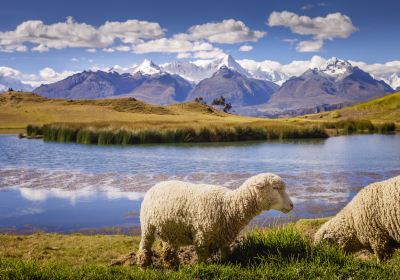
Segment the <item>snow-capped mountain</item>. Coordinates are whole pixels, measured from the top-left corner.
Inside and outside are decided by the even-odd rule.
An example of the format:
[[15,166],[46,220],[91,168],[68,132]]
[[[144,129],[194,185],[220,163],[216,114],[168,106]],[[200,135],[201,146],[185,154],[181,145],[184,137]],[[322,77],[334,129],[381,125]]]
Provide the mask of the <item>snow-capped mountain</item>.
[[140,72],[144,75],[150,75],[159,74],[162,72],[161,68],[152,61],[147,59],[145,59],[141,64],[134,68],[132,73],[134,74],[138,72]]
[[206,78],[209,77],[209,73],[202,67],[198,66],[195,64],[191,62],[183,61],[174,61],[174,62],[162,64],[160,66],[163,71],[173,74],[179,75],[187,80],[191,81],[192,82],[197,83]]
[[319,72],[327,75],[336,79],[342,79],[346,77],[348,75],[352,73],[353,67],[349,62],[345,60],[341,60],[335,57],[332,57],[325,62],[325,64],[320,67],[319,68]]
[[156,72],[158,66],[153,63],[146,61],[134,74],[126,73],[120,74],[116,71],[112,72],[94,71],[85,71],[73,75],[63,80],[50,84],[42,85],[33,91],[40,95],[52,98],[85,99],[112,98],[133,97],[146,102],[157,104],[169,104],[184,101],[192,88],[192,84],[188,81],[177,75],[167,73],[160,70]]
[[164,64],[160,67],[165,71],[174,74],[180,75],[186,79],[197,83],[204,79],[209,78],[222,67],[224,66],[237,72],[247,77],[252,77],[250,73],[245,69],[230,55],[225,55],[221,57],[213,60],[199,60],[191,62],[182,61],[178,61]]
[[189,94],[187,98],[188,101],[192,101],[196,98],[202,97],[207,103],[211,103],[213,100],[222,96],[237,109],[238,107],[243,106],[259,105],[267,102],[273,93],[277,90],[278,86],[273,83],[268,81],[250,78],[242,74],[235,70],[224,65],[209,78],[207,78],[198,83]]
[[309,69],[300,76],[291,78],[284,83],[281,87],[271,98],[266,106],[264,112],[274,112],[274,114],[285,114],[285,112],[291,112],[291,114],[315,113],[325,106],[332,107],[332,105],[349,104],[365,101],[385,95],[394,91],[391,87],[383,81],[374,79],[370,74],[357,67],[353,67],[349,62],[334,58],[329,60],[319,68]]

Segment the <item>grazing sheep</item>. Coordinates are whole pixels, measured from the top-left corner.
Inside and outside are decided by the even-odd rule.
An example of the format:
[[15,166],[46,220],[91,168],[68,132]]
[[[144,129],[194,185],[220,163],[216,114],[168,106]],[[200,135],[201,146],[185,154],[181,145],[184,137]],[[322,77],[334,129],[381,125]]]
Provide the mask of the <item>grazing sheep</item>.
[[241,230],[249,223],[251,219],[265,210],[274,209],[287,213],[294,207],[285,190],[285,184],[279,176],[268,173],[263,173],[247,179],[238,189],[233,190],[220,186],[201,184],[195,184],[179,181],[170,181],[158,183],[147,192],[142,203],[140,215],[142,236],[137,255],[137,261],[139,265],[146,266],[151,264],[151,248],[156,236],[160,238],[163,244],[162,259],[167,266],[178,266],[177,249],[181,246],[194,245],[199,261],[205,261],[210,255],[220,251],[222,260],[229,252],[229,246],[235,239]]
[[376,256],[378,262],[382,261],[392,254],[395,244],[400,242],[400,175],[388,180],[371,184],[360,191],[345,208],[344,208],[333,218],[324,224],[317,232],[315,236],[315,244],[319,244],[322,240],[326,240],[331,243],[337,243],[343,247],[346,251],[354,251],[362,249],[372,249]]

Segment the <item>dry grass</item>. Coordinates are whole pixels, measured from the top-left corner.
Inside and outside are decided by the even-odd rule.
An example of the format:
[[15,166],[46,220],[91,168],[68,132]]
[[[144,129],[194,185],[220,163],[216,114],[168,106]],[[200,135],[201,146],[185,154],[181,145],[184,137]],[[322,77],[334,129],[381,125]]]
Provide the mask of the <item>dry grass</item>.
[[132,99],[75,100],[47,99],[31,93],[22,93],[12,92],[10,93],[0,94],[0,129],[9,128],[25,128],[28,124],[37,125],[42,125],[47,123],[64,122],[71,122],[78,123],[85,122],[108,123],[129,123],[131,127],[140,128],[176,128],[189,126],[194,128],[224,125],[233,126],[243,124],[261,125],[272,124],[277,124],[299,122],[285,119],[279,120],[271,120],[259,118],[252,118],[222,113],[208,106],[195,103],[189,103],[177,104],[169,106],[157,106],[148,104]]
[[20,235],[0,234],[0,257],[10,257],[25,260],[34,260],[61,261],[71,266],[78,266],[89,263],[94,264],[108,264],[113,260],[132,251],[137,249],[140,237],[134,237],[123,235],[93,235],[71,234],[60,234],[39,233],[30,235]]

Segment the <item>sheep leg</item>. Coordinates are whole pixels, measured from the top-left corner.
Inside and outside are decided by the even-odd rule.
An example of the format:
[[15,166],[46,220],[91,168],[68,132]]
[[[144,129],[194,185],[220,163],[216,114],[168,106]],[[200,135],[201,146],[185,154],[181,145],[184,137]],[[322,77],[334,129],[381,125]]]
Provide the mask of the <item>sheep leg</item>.
[[164,264],[166,268],[178,267],[179,265],[179,260],[177,252],[177,248],[178,249],[176,245],[171,245],[171,244],[167,242],[163,242],[162,251],[162,257],[161,255]]
[[209,256],[209,251],[207,247],[205,246],[196,246],[196,250],[195,248],[197,254],[198,260],[199,263],[206,262]]
[[371,241],[371,247],[377,259],[377,262],[378,264],[385,260],[388,256],[389,246],[389,240],[381,238],[379,239],[378,239]]
[[151,265],[152,259],[152,253],[151,249],[155,239],[155,229],[152,227],[147,227],[143,229],[142,230],[142,236],[137,254],[137,264],[142,267],[148,266]]
[[220,250],[221,254],[221,260],[222,262],[227,260],[227,259],[229,256],[231,252],[231,250],[229,246],[223,246],[223,248],[222,246]]

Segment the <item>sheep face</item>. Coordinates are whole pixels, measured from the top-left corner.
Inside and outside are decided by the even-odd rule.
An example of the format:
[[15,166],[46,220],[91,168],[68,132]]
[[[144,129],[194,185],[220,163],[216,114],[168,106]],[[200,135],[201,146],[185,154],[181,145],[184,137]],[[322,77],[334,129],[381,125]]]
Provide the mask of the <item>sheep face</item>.
[[325,223],[316,233],[314,237],[314,244],[316,245],[322,242],[325,242],[331,244],[337,244],[345,250],[348,251],[354,251],[358,249],[363,248],[363,245],[359,242],[353,229],[349,227],[346,221],[343,217],[339,216],[332,219]]
[[293,208],[293,204],[285,190],[286,186],[281,177],[274,174],[267,173],[256,176],[255,184],[259,199],[263,210],[274,209],[285,213],[289,213]]

